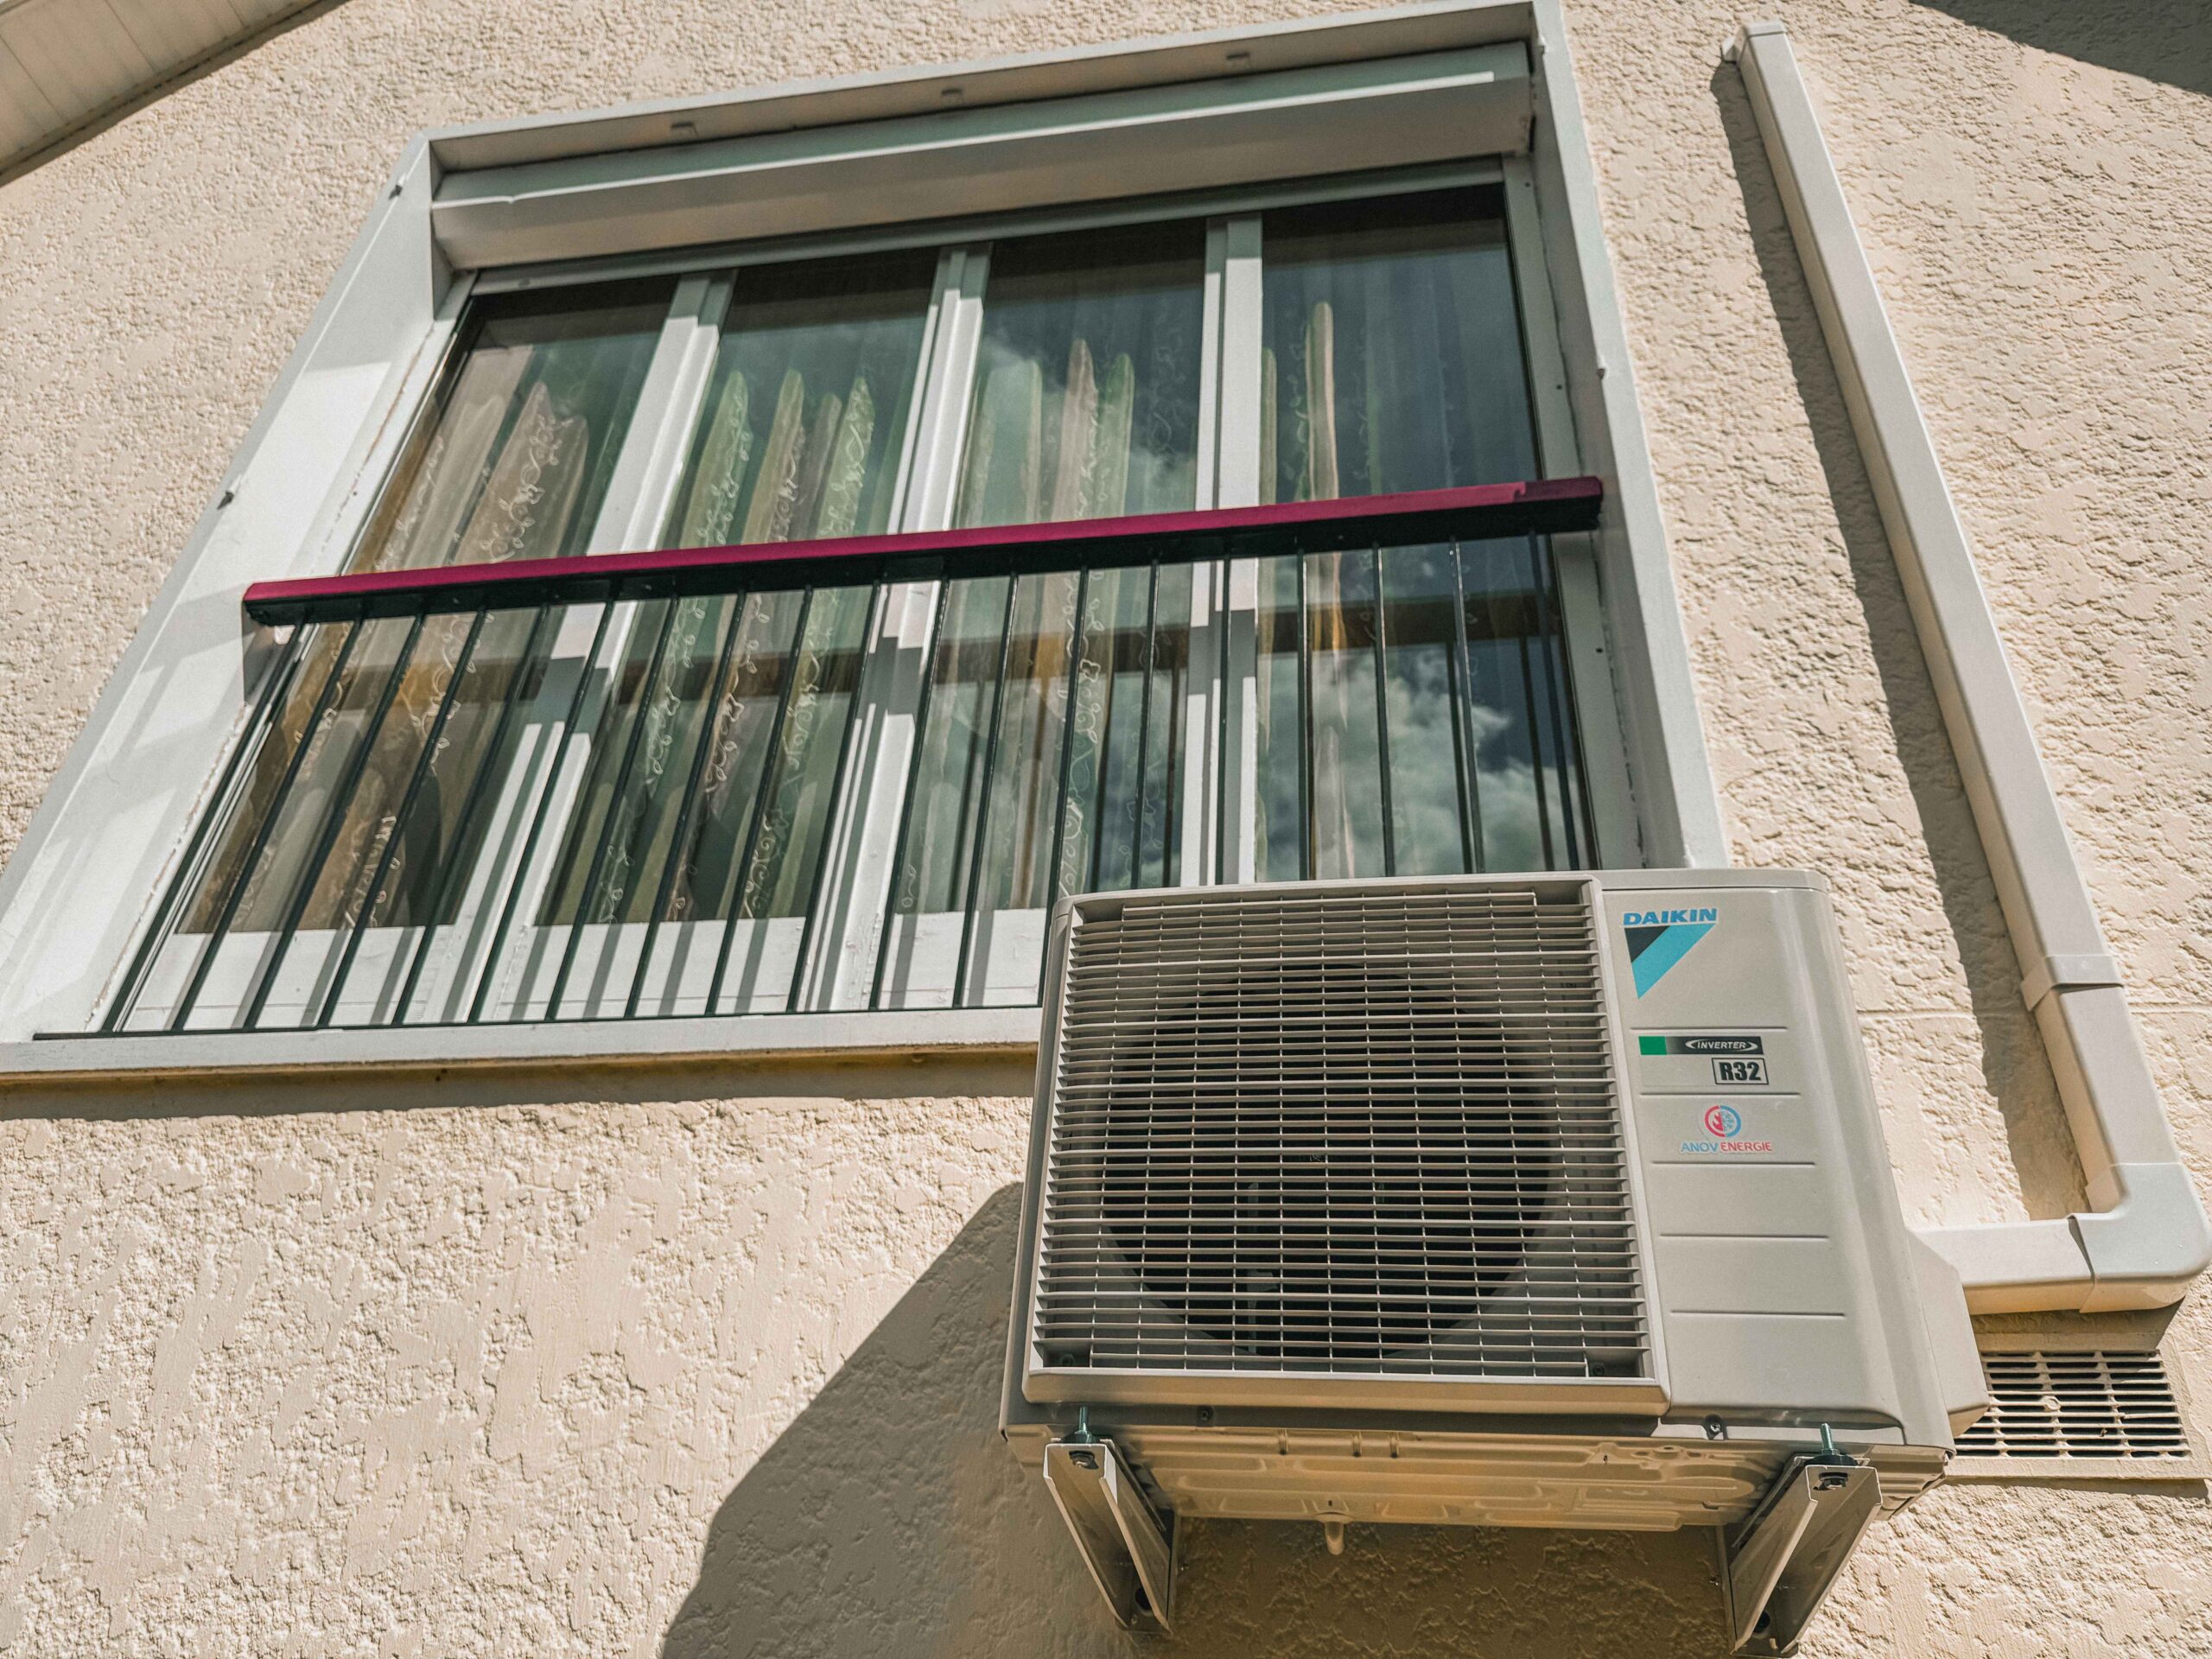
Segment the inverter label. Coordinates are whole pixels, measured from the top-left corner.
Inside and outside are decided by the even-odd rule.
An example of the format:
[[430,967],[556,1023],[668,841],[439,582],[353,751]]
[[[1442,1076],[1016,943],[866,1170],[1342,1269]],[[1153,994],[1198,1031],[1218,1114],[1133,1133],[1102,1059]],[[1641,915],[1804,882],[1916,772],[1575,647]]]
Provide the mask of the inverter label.
[[1696,1035],[1674,1035],[1651,1033],[1638,1035],[1639,1053],[1647,1056],[1675,1055],[1720,1056],[1762,1055],[1764,1052],[1762,1036],[1755,1034]]

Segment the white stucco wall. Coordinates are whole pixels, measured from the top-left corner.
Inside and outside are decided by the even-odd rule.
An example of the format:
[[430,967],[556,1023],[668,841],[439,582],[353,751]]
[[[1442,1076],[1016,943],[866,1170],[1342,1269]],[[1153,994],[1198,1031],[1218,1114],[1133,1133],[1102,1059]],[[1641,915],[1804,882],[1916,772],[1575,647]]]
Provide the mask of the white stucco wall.
[[[1119,1653],[1048,1505],[992,1435],[1027,1084],[1018,1065],[805,1072],[626,1072],[12,1091],[0,1109],[0,1642],[9,1653]],[[1758,9],[1790,22],[2190,1157],[2212,1170],[2212,693],[2202,528],[2212,509],[2212,25],[2195,5],[1813,0]],[[18,834],[408,134],[427,125],[1313,12],[1319,2],[775,6],[544,0],[527,7],[348,0],[0,192],[0,846]],[[1726,41],[1748,13],[1705,0],[1590,0],[1568,16],[1734,856],[1825,870],[1836,882],[1908,1211],[1955,1222],[2061,1213],[2080,1183],[1885,543]],[[1185,1578],[1191,1652],[1707,1656],[1721,1645],[1703,1538],[1363,1532],[1334,1560],[1310,1529],[1198,1529]],[[2212,1530],[2202,1488],[1950,1487],[1871,1539],[1808,1652],[1990,1655],[2212,1652]],[[2191,1306],[2168,1344],[2212,1401],[2212,1331]]]

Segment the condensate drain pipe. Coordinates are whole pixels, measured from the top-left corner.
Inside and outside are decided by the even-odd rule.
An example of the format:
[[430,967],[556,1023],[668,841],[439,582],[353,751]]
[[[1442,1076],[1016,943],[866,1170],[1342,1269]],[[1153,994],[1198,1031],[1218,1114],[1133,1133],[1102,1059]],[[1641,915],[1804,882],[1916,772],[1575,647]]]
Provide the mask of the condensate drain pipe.
[[2129,1006],[2068,836],[1967,542],[1783,24],[1760,22],[1745,26],[1729,53],[1739,65],[1866,464],[2023,975],[2022,994],[2043,1037],[2082,1168],[2091,1209],[2061,1220],[1924,1229],[1920,1236],[1960,1273],[1973,1312],[2104,1311],[2177,1302],[2212,1258],[2212,1231],[2172,1137]]

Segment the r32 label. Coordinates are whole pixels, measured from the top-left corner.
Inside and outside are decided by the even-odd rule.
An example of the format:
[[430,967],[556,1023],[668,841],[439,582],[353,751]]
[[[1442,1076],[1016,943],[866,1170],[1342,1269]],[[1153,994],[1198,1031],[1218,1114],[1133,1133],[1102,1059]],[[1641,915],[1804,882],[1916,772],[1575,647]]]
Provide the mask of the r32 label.
[[1714,1083],[1719,1085],[1764,1085],[1768,1081],[1764,1060],[1761,1058],[1716,1058],[1712,1061]]

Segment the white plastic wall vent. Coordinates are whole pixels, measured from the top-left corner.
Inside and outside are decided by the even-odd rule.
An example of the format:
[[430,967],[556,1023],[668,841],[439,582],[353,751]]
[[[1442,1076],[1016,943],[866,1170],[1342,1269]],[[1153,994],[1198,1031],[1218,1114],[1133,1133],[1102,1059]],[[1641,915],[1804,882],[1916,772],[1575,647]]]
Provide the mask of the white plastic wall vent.
[[1991,1408],[1957,1440],[1960,1455],[2063,1464],[2121,1459],[2132,1462],[2193,1459],[2179,1402],[2156,1351],[2137,1351],[2085,1349],[1991,1351],[1982,1357],[1990,1384]]
[[1046,1472],[1095,1575],[1125,1624],[1165,1619],[1177,1521],[1212,1516],[1319,1520],[1337,1547],[1351,1522],[1720,1529],[1743,1651],[1785,1652],[1870,1515],[1903,1502],[1941,1474],[1954,1427],[1980,1409],[1980,1374],[1957,1278],[1907,1232],[1893,1190],[1822,884],[1791,872],[1678,871],[1188,889],[1077,897],[1056,912],[1003,1414],[1009,1440]]

